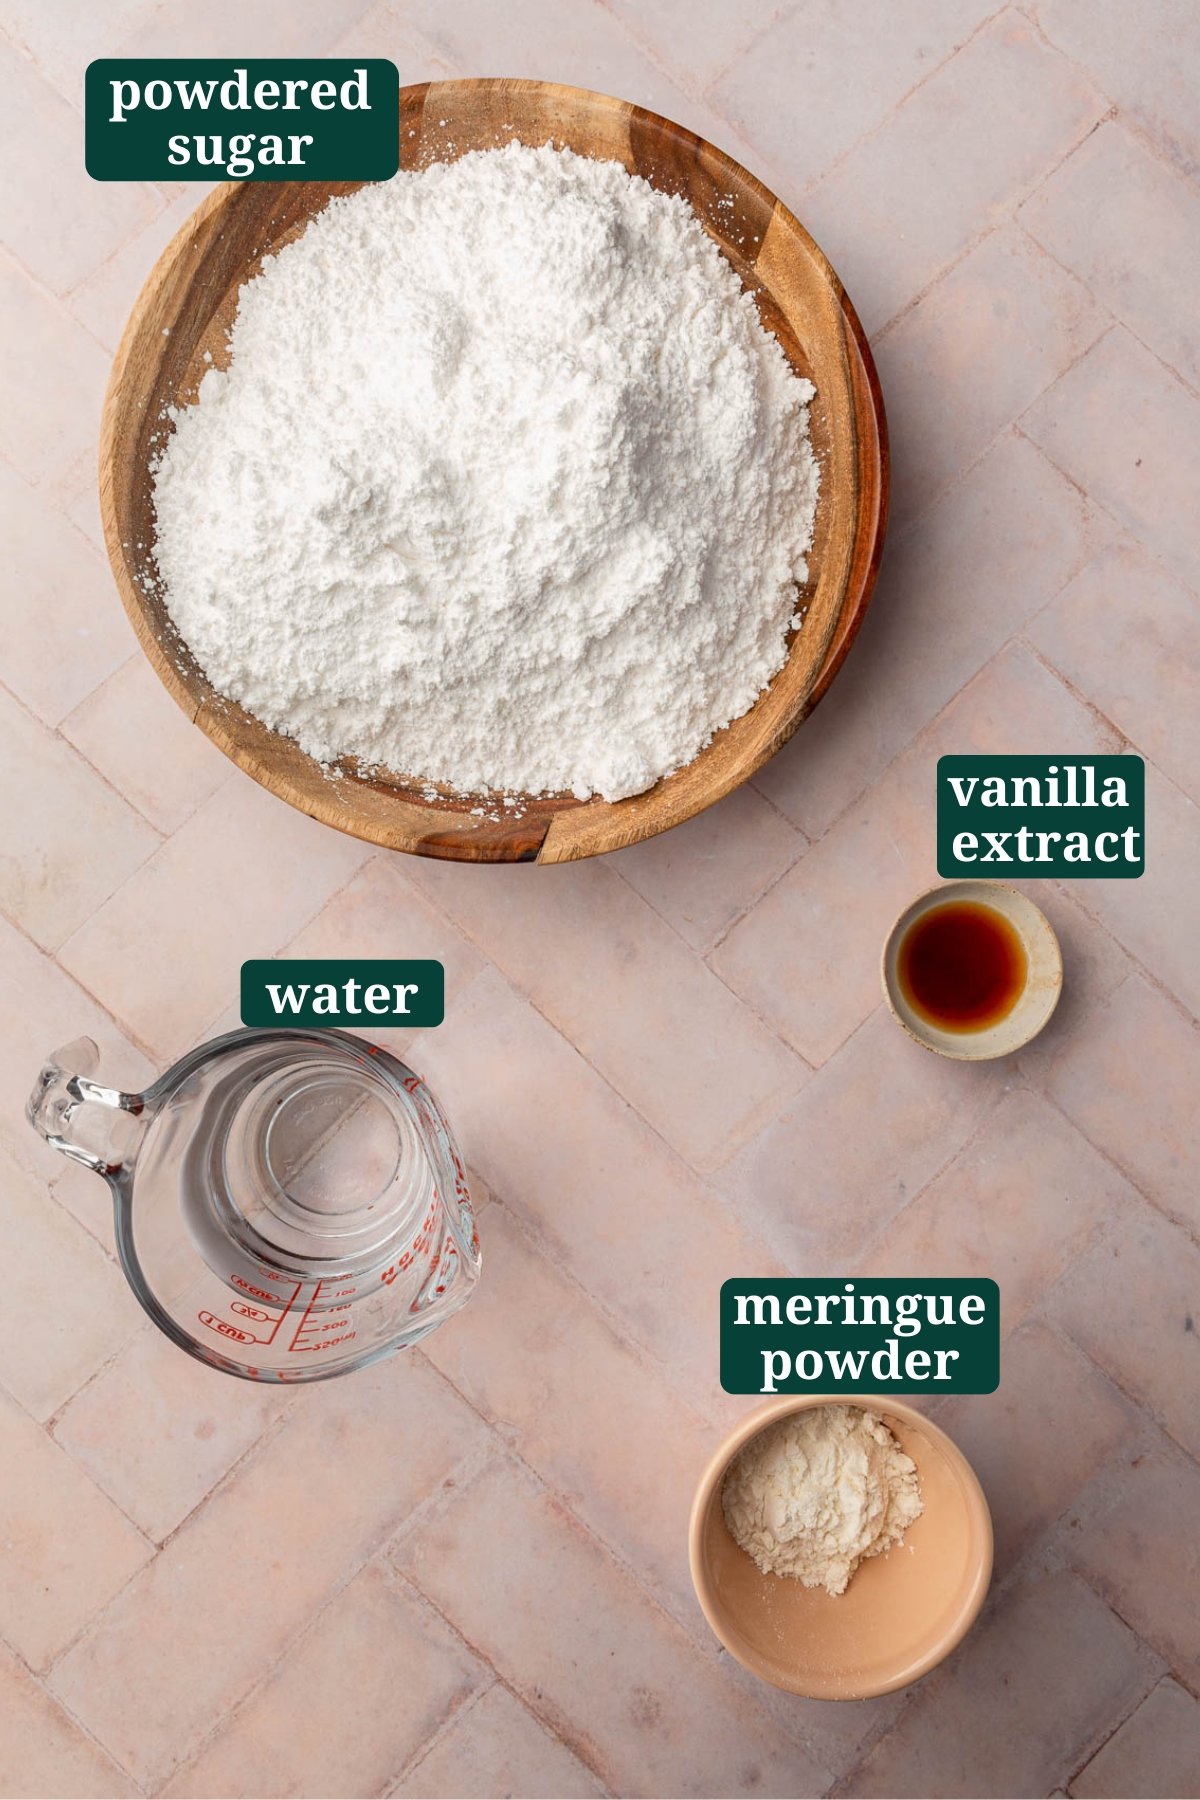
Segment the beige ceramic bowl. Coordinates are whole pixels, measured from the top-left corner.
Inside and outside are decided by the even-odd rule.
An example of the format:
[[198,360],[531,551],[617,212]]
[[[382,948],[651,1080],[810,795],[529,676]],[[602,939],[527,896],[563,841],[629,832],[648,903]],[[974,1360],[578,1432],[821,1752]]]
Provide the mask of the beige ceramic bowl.
[[[1063,978],[1061,951],[1052,926],[1036,904],[1023,893],[1003,883],[980,880],[960,880],[934,888],[911,903],[897,918],[885,943],[881,969],[884,992],[893,1015],[914,1041],[944,1056],[960,1060],[987,1060],[1013,1053],[1038,1035],[1052,1016],[1060,996]],[[954,1031],[943,1029],[921,1017],[909,1004],[901,988],[897,968],[900,946],[910,926],[922,915],[946,903],[967,901],[991,906],[1012,924],[1023,944],[1029,965],[1025,989],[1012,1009],[1002,1020],[982,1029]]]
[[[903,1687],[926,1673],[955,1649],[977,1616],[989,1585],[992,1563],[992,1526],[986,1500],[970,1465],[947,1435],[915,1409],[887,1396],[782,1397],[753,1412],[722,1444],[699,1482],[691,1514],[689,1547],[692,1577],[705,1617],[724,1646],[755,1675],[781,1689],[815,1699],[862,1699]],[[720,1498],[725,1472],[743,1445],[765,1426],[792,1412],[833,1404],[862,1406],[883,1419],[916,1465],[925,1509],[899,1546],[860,1565],[844,1594],[835,1598],[790,1578],[763,1574],[728,1533]]]

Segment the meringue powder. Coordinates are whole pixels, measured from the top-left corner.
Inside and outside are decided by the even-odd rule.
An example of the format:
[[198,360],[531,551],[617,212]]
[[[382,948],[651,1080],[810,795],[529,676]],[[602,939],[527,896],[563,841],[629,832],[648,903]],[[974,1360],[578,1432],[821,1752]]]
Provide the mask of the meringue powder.
[[337,197],[241,289],[226,367],[207,370],[195,404],[175,411],[154,472],[157,572],[173,622],[214,687],[329,766],[386,769],[463,794],[568,792],[613,800],[639,792],[692,759],[720,728],[746,711],[784,662],[812,538],[819,474],[807,431],[812,386],[795,375],[737,276],[686,201],[657,191],[617,163],[511,144]]
[[829,1404],[784,1417],[749,1440],[732,1463],[721,1490],[725,1520],[733,1538],[763,1572],[793,1577],[808,1587],[822,1587],[834,1597],[843,1594],[859,1563],[896,1545],[923,1510],[915,1465],[880,1419],[859,1407]]

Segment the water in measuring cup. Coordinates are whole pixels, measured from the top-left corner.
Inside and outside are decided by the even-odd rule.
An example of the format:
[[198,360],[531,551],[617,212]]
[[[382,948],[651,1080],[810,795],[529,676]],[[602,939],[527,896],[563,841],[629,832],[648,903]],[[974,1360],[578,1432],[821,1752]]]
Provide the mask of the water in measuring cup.
[[[241,1051],[196,1071],[169,1100],[153,1124],[139,1162],[134,1244],[142,1261],[149,1246],[156,1266],[147,1278],[178,1324],[196,1338],[210,1336],[231,1356],[271,1369],[370,1352],[372,1344],[395,1341],[398,1312],[407,1314],[405,1337],[421,1336],[421,1313],[434,1307],[460,1272],[445,1205],[465,1202],[465,1184],[445,1196],[438,1179],[460,1186],[450,1161],[441,1166],[415,1076],[408,1092],[377,1076],[368,1064],[313,1044],[250,1040]],[[145,1208],[147,1183],[172,1178],[176,1205]]]

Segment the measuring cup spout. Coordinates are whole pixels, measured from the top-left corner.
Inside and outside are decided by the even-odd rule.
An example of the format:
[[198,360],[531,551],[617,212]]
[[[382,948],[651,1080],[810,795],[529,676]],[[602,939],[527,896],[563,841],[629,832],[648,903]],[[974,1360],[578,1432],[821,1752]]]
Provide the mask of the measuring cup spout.
[[43,1139],[62,1154],[107,1178],[114,1178],[132,1163],[145,1128],[145,1097],[109,1088],[91,1079],[100,1059],[96,1043],[85,1036],[55,1052],[42,1067],[26,1106],[26,1117]]

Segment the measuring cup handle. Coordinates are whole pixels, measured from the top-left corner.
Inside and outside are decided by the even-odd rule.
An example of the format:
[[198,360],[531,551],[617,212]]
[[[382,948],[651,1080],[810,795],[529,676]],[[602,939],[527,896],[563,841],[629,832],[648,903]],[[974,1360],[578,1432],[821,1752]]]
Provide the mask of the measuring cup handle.
[[144,1129],[145,1097],[107,1087],[91,1079],[99,1060],[98,1045],[85,1036],[54,1052],[42,1068],[26,1106],[27,1119],[48,1144],[69,1158],[106,1177],[115,1177],[133,1160]]

